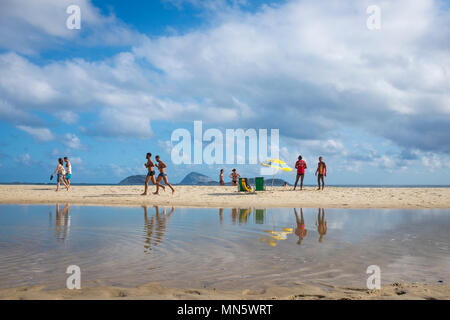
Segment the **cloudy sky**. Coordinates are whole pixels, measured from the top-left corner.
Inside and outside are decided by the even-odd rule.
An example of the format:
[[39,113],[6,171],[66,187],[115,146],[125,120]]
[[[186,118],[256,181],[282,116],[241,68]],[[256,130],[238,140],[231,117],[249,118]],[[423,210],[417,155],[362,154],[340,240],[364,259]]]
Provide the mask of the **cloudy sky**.
[[[280,130],[280,157],[291,165],[301,153],[309,165],[305,183],[313,183],[317,157],[321,154],[329,167],[328,184],[448,184],[450,176],[450,5],[448,1],[430,0],[369,1],[257,0],[162,0],[148,1],[40,0],[1,0],[0,7],[0,182],[47,182],[58,157],[68,156],[72,159],[74,183],[115,183],[129,175],[144,174],[145,152],[159,153],[168,164],[169,178],[177,184],[189,171],[198,171],[216,178],[219,167],[237,167],[243,176],[258,176],[259,165],[173,165],[170,158],[172,131],[178,128],[193,129],[193,120],[202,120],[204,129],[263,128]],[[81,29],[68,29],[66,8],[74,3],[81,8]],[[371,4],[381,9],[380,30],[370,30],[366,23],[370,15],[366,11]],[[282,174],[283,178],[292,181],[295,174]]]

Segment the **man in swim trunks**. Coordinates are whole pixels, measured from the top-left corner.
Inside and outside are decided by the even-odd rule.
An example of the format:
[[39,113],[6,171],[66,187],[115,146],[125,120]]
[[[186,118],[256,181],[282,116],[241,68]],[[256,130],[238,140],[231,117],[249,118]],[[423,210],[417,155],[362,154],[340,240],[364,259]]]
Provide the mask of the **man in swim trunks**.
[[[155,165],[151,159],[152,154],[151,153],[147,153],[146,155],[147,163],[144,164],[148,171],[145,182],[145,189],[143,193],[140,195],[147,195],[149,181],[151,180],[153,184],[154,185],[158,184],[157,183],[155,179],[155,172],[154,167]],[[161,185],[159,186],[165,189],[165,187]]]
[[315,175],[318,176],[318,189],[316,190],[320,190],[321,188],[321,181],[322,183],[322,191],[324,188],[324,178],[326,175],[326,171],[327,171],[325,162],[323,162],[322,157],[319,157],[319,161],[317,171],[316,169]]
[[155,195],[158,194],[160,185],[162,187],[163,187],[160,183],[161,180],[164,180],[165,184],[171,188],[173,194],[175,191],[172,185],[168,182],[167,175],[165,171],[166,165],[162,160],[161,162],[160,156],[156,156],[155,159],[157,161],[158,165],[157,164],[158,169],[160,172],[157,178],[156,182],[156,190],[154,193]]
[[295,165],[295,167],[297,170],[297,174],[296,179],[293,190],[295,190],[298,182],[299,178],[301,178],[300,186],[300,190],[302,190],[305,170],[307,167],[305,160],[302,160],[302,156],[300,155],[299,154],[298,160]]
[[69,189],[71,184],[70,182],[72,174],[72,169],[71,164],[68,158],[69,157],[64,157],[64,161],[66,162],[66,169],[67,167],[65,178]]

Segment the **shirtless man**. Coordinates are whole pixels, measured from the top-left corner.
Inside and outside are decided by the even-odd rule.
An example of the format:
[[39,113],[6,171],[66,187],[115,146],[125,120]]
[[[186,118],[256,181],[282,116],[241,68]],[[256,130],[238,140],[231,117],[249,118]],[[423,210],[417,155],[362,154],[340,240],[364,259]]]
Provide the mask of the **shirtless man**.
[[[147,153],[146,155],[147,163],[144,164],[145,166],[148,170],[147,176],[145,182],[145,189],[143,193],[140,195],[147,195],[149,181],[151,178],[153,185],[157,185],[157,183],[155,179],[155,172],[154,167],[155,165],[151,159],[152,154],[151,153]],[[166,188],[158,183],[161,188],[162,186],[163,190]]]
[[71,182],[70,184],[70,182],[72,174],[72,169],[71,164],[68,158],[69,157],[64,157],[64,161],[66,162],[66,168],[67,168],[65,177],[66,179],[67,184],[70,189]]
[[[326,177],[326,173],[327,171],[325,162],[323,162],[323,158],[321,157],[319,157],[319,161],[317,171],[316,169],[315,175],[318,176],[318,189],[316,190],[324,189],[324,177]],[[322,183],[322,188],[321,185],[321,181]]]
[[154,193],[155,195],[158,194],[160,185],[162,187],[160,183],[161,180],[164,180],[165,184],[171,188],[173,194],[175,191],[172,185],[168,182],[167,175],[165,172],[166,164],[162,161],[161,161],[159,156],[156,156],[155,159],[157,161],[158,165],[157,164],[158,169],[160,172],[157,178],[156,183],[156,190]]

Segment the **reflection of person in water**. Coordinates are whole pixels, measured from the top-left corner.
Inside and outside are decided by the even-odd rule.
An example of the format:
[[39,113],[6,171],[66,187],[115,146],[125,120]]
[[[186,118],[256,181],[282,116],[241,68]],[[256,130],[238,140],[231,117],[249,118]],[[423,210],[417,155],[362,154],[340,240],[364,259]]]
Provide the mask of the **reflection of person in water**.
[[[319,238],[319,242],[322,242],[323,238],[327,231],[327,226],[326,221],[324,215],[324,210],[323,208],[319,208],[318,211],[318,216],[316,224],[317,226],[317,230],[320,236]],[[321,214],[322,212],[322,216]]]
[[219,212],[220,224],[223,224],[223,214],[224,210],[223,208],[219,208]]
[[300,208],[300,214],[301,216],[299,220],[298,214],[296,208],[294,208],[294,210],[296,218],[297,226],[295,232],[295,234],[299,237],[297,243],[299,245],[301,244],[303,239],[306,237],[307,233],[307,229],[305,229],[305,222],[304,220],[302,208]]
[[58,240],[62,240],[63,241],[67,238],[70,222],[70,218],[69,214],[70,208],[70,204],[66,204],[63,208],[64,209],[60,210],[60,205],[56,203],[56,210],[55,231],[55,236]]
[[233,224],[236,224],[238,215],[238,212],[239,208],[232,208],[231,215]]
[[145,252],[152,250],[152,246],[155,246],[162,242],[164,235],[166,231],[166,227],[167,219],[172,215],[174,211],[174,207],[172,207],[170,212],[167,215],[166,208],[163,209],[163,213],[160,214],[158,206],[154,206],[155,208],[155,214],[149,220],[147,207],[145,205],[144,209],[145,227],[145,232],[146,232],[144,248],[145,248]]

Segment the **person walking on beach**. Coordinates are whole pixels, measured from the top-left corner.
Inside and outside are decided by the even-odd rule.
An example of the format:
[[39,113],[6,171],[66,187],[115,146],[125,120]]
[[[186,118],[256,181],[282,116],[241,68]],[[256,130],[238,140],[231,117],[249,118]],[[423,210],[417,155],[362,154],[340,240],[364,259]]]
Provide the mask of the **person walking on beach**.
[[236,169],[232,169],[232,173],[228,176],[232,179],[232,185],[234,186],[238,186],[238,180],[240,177],[241,176],[237,173]]
[[301,178],[300,185],[300,190],[302,190],[305,170],[307,167],[305,160],[303,160],[301,155],[299,155],[298,160],[295,165],[295,167],[297,170],[297,174],[296,179],[293,190],[295,190],[298,182],[299,178]]
[[66,162],[66,169],[67,167],[65,178],[69,189],[71,185],[70,179],[71,181],[72,171],[71,163],[68,158],[69,157],[64,157],[64,161]]
[[225,185],[224,178],[223,180],[224,169],[222,169],[220,170],[219,181],[220,185],[223,186]]
[[60,183],[61,183],[65,186],[67,190],[69,190],[68,186],[66,182],[65,175],[65,171],[62,157],[58,159],[58,164],[56,169],[52,174],[50,178],[51,179],[53,179],[53,177],[56,173],[57,175],[57,186],[56,191],[59,191],[59,187]]
[[161,180],[164,180],[165,184],[171,188],[172,192],[172,195],[175,191],[175,190],[171,184],[169,183],[166,172],[165,173],[166,164],[162,161],[161,160],[159,155],[158,154],[155,158],[158,164],[157,167],[160,172],[157,178],[156,182],[156,191],[154,192],[155,196],[157,194],[159,194],[159,189],[160,185],[162,187],[160,183]]
[[298,214],[296,208],[294,208],[294,214],[295,212],[297,226],[295,232],[295,233],[299,238],[297,242],[298,245],[301,245],[303,239],[306,237],[307,233],[307,229],[305,229],[305,222],[304,220],[302,208],[300,208],[300,212],[301,216],[299,220]]
[[[322,242],[323,238],[327,231],[327,224],[324,215],[324,210],[323,208],[319,208],[317,222],[316,221],[317,230],[320,236],[319,238],[319,242]],[[322,216],[321,214],[322,212]]]
[[153,184],[154,185],[155,185],[159,184],[159,186],[165,190],[165,188],[164,186],[156,182],[155,176],[155,172],[154,168],[155,164],[154,163],[151,159],[152,154],[151,153],[147,153],[146,155],[147,163],[144,164],[148,171],[145,182],[145,189],[143,193],[140,195],[147,195],[149,181],[151,180]]
[[321,157],[319,157],[319,161],[317,169],[315,173],[315,174],[318,178],[318,189],[316,190],[320,190],[321,188],[321,181],[322,183],[322,191],[324,188],[324,177],[326,177],[326,173],[327,171],[325,162],[323,162],[323,158]]

